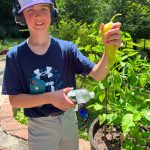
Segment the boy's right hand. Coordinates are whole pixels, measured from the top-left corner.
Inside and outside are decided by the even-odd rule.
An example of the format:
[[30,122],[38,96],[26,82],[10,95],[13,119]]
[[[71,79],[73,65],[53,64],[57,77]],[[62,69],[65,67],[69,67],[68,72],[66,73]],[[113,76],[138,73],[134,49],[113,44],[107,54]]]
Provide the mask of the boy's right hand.
[[75,105],[68,97],[66,94],[72,90],[73,90],[73,88],[67,87],[68,88],[64,88],[64,89],[52,92],[48,93],[52,95],[51,96],[50,103],[54,106],[64,111],[68,111],[67,110],[74,107]]

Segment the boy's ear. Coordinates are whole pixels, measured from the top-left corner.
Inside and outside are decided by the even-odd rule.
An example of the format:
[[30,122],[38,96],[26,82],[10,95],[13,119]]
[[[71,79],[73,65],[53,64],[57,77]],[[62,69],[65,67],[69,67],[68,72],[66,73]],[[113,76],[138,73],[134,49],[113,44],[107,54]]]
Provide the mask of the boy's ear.
[[58,10],[56,8],[52,8],[51,11],[51,25],[56,24],[54,23],[58,23],[59,19],[58,14]]
[[22,26],[26,26],[26,22],[24,17],[23,14],[24,13],[18,14],[18,10],[19,11],[21,7],[18,1],[16,0],[14,0],[13,3],[12,13],[14,17],[14,19],[17,25],[18,24]]
[[19,14],[14,17],[15,19],[16,24],[18,24],[22,26],[26,26],[26,22],[23,14],[21,14],[23,13]]

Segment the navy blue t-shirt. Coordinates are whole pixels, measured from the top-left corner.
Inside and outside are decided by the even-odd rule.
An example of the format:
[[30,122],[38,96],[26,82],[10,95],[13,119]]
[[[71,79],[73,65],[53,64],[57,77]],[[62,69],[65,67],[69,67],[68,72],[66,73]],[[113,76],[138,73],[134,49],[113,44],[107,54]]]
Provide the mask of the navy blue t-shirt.
[[[95,64],[90,61],[89,59],[82,55],[82,54],[72,42],[62,40],[52,37],[50,46],[46,53],[42,55],[38,55],[31,51],[31,50],[28,46],[27,41],[22,42],[22,43],[12,48],[7,54],[6,59],[6,63],[3,82],[2,94],[7,95],[15,95],[24,93],[25,94],[37,94],[41,93],[54,91],[68,87],[72,87],[76,88],[76,84],[75,75],[78,74],[86,75],[90,73]],[[25,115],[29,117],[39,117],[48,116],[52,112],[57,112],[61,110],[49,104],[31,108],[24,108]]]

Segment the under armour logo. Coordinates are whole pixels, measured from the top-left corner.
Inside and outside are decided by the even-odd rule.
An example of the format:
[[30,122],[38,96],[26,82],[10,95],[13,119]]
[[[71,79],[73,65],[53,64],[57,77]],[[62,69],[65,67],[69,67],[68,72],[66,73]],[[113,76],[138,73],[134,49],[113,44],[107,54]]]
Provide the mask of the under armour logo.
[[52,77],[54,75],[51,73],[52,67],[46,67],[46,71],[42,72],[41,73],[39,69],[36,69],[34,72],[36,76],[34,76],[38,79],[40,79],[40,77],[47,75],[48,78]]

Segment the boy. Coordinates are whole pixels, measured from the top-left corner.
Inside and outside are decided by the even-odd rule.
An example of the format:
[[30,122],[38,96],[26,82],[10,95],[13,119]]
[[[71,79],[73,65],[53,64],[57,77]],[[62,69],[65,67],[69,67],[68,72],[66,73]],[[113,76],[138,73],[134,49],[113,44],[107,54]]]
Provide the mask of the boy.
[[[29,135],[28,141],[30,150],[79,150],[77,119],[73,108],[76,105],[65,95],[71,90],[76,87],[75,78],[75,74],[81,74],[86,75],[88,74],[96,80],[101,80],[105,78],[109,70],[105,67],[108,63],[108,58],[104,52],[102,59],[96,64],[93,63],[84,56],[81,53],[73,43],[68,41],[64,41],[50,36],[48,30],[51,23],[52,1],[50,0],[19,0],[21,7],[18,13],[23,14],[30,33],[29,38],[20,44],[12,48],[8,53],[6,59],[6,63],[2,93],[8,95],[11,105],[16,108],[24,108],[25,112],[25,115],[29,117],[28,131]],[[120,29],[121,23],[114,23],[111,31],[107,32],[104,41],[104,46],[111,44],[115,45],[116,49],[120,46],[121,42]],[[102,23],[101,30],[103,31],[104,26]]]

